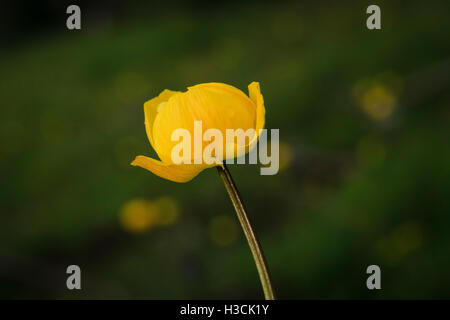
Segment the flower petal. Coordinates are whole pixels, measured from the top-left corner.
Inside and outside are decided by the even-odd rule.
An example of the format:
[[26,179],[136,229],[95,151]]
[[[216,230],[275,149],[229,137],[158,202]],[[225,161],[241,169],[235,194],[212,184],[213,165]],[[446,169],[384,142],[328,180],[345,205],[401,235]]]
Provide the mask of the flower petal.
[[158,112],[158,106],[162,103],[168,101],[170,97],[177,93],[177,91],[172,91],[166,89],[160,93],[159,96],[152,99],[144,103],[145,126],[147,135],[152,147],[156,150],[153,139],[153,124],[156,116]]
[[191,180],[199,174],[203,170],[210,166],[191,164],[182,164],[178,165],[172,164],[167,164],[157,160],[144,156],[137,156],[131,165],[141,167],[149,171],[162,178],[175,182],[182,183],[187,182]]
[[[235,130],[239,129],[246,130],[255,127],[256,107],[254,103],[251,99],[239,90],[228,85],[215,83],[210,83],[189,87],[187,92],[173,96],[165,105],[161,112],[158,113],[154,122],[152,131],[154,143],[159,157],[164,163],[171,163],[171,152],[178,142],[171,139],[173,133],[178,129],[186,129],[190,134],[191,156],[193,160],[195,156],[194,150],[196,133],[195,132],[195,121],[202,121],[202,133],[204,133],[209,129],[218,129],[225,138],[227,129],[231,129]],[[203,141],[202,149],[208,144]],[[202,135],[198,137],[202,140]]]
[[265,121],[265,111],[264,100],[262,95],[260,91],[260,87],[259,82],[253,82],[248,86],[249,92],[249,96],[251,100],[255,103],[256,107],[256,118],[255,129],[257,133],[259,137],[260,129],[264,129]]
[[256,109],[255,116],[255,135],[251,138],[250,138],[248,144],[246,141],[245,145],[240,145],[236,143],[227,143],[225,150],[229,150],[234,149],[234,157],[237,158],[242,156],[251,151],[256,145],[259,139],[261,131],[264,127],[265,121],[265,110],[263,97],[260,90],[259,82],[253,82],[248,86],[250,99],[254,104]]

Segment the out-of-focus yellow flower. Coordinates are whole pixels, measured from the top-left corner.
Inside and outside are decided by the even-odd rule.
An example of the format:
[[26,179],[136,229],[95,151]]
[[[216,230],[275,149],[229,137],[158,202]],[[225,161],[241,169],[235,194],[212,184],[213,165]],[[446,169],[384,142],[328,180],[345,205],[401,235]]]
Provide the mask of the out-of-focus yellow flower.
[[148,230],[157,224],[159,215],[159,208],[152,203],[143,199],[133,199],[125,204],[122,208],[120,212],[120,222],[123,228],[128,231],[132,233],[140,233],[144,232]]
[[290,167],[291,164],[293,159],[293,154],[291,146],[288,143],[281,141],[279,145],[279,154],[280,152],[279,159],[280,159],[279,168],[280,171],[284,170]]
[[379,74],[371,78],[365,78],[358,81],[352,88],[352,93],[358,105],[367,116],[376,121],[382,121],[389,118],[393,113],[396,107],[398,96],[402,89],[402,79],[393,72],[387,71]]
[[390,90],[383,86],[375,86],[367,91],[363,96],[361,101],[363,110],[367,113],[366,114],[375,120],[383,120],[389,117],[392,113],[394,109],[396,102],[396,97]]
[[173,199],[169,197],[162,197],[155,200],[149,201],[142,199],[133,199],[128,202],[121,208],[119,217],[121,225],[127,231],[134,233],[141,233],[158,226],[167,226],[173,224],[178,220],[180,213],[180,209],[178,203]]
[[[218,164],[174,164],[171,158],[172,148],[179,143],[171,140],[172,132],[178,129],[187,129],[191,135],[191,146],[194,146],[194,121],[202,121],[202,131],[204,132],[209,129],[217,129],[226,137],[226,129],[242,130],[255,129],[255,136],[244,146],[235,144],[226,146],[224,141],[224,152],[229,148],[234,148],[236,156],[241,156],[250,150],[256,143],[259,137],[260,129],[264,128],[265,116],[264,100],[261,93],[259,83],[253,81],[249,86],[249,97],[240,90],[232,86],[220,83],[208,83],[196,85],[188,88],[187,92],[180,92],[165,90],[157,97],[150,100],[144,104],[145,124],[148,139],[162,161],[139,155],[131,164],[146,169],[163,178],[176,182],[186,182],[191,180],[203,170],[207,168],[216,166]],[[204,142],[202,149],[206,146]]]
[[238,234],[238,226],[235,220],[230,217],[231,216],[225,215],[220,215],[215,217],[210,221],[209,228],[209,234],[212,242],[219,246],[228,246],[233,244],[237,240]]

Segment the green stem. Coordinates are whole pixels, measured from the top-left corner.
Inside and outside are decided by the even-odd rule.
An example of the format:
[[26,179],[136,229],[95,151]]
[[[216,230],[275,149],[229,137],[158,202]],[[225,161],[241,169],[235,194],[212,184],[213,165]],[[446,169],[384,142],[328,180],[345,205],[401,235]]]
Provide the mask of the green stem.
[[250,247],[258,272],[266,300],[275,300],[269,273],[262,249],[253,230],[239,193],[228,169],[224,163],[222,167],[217,165],[217,170],[225,185],[227,191],[230,197]]

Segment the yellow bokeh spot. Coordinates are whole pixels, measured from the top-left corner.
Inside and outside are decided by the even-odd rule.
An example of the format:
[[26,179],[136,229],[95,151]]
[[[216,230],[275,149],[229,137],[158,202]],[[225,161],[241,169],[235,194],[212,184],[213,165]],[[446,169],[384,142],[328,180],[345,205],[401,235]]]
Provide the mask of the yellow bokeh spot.
[[279,146],[279,170],[281,171],[287,169],[291,166],[293,158],[293,153],[292,149],[290,145],[282,141],[280,141]]
[[235,243],[238,237],[239,228],[235,219],[227,215],[220,215],[213,218],[212,219],[209,224],[209,235],[213,243],[219,246],[227,246],[231,245]]
[[120,211],[120,223],[123,228],[127,231],[134,233],[142,233],[148,230],[157,224],[158,219],[159,215],[159,208],[154,204],[146,200],[142,199],[133,199],[125,204]]
[[158,217],[157,223],[164,226],[174,224],[178,220],[180,213],[180,209],[177,201],[172,198],[168,197],[162,197],[154,201],[154,203],[158,208],[160,213]]
[[375,120],[383,120],[391,116],[393,112],[396,102],[396,98],[394,94],[387,88],[381,85],[377,85],[367,90],[362,96],[361,101],[361,105],[365,113],[370,117]]
[[363,136],[358,142],[356,148],[356,160],[359,166],[364,167],[374,167],[380,165],[384,160],[386,156],[386,150],[384,144],[381,139],[374,136]]
[[381,121],[389,118],[393,113],[397,104],[397,98],[402,89],[402,79],[392,71],[385,71],[371,78],[364,78],[358,81],[352,88],[352,93],[358,105],[368,117],[376,121]]

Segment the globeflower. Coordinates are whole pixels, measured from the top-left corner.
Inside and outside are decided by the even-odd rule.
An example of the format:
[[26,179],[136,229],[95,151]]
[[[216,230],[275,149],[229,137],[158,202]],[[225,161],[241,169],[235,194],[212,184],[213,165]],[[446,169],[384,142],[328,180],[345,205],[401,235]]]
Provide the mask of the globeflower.
[[[145,169],[165,179],[181,183],[189,181],[205,169],[216,166],[232,202],[252,253],[257,269],[266,299],[275,299],[267,266],[262,249],[254,232],[241,197],[224,160],[244,155],[250,151],[257,143],[265,122],[265,111],[264,102],[258,82],[253,82],[248,86],[249,92],[248,96],[238,89],[232,86],[220,83],[208,83],[196,85],[188,88],[186,92],[164,90],[159,96],[148,101],[144,105],[145,123],[146,132],[150,143],[158,155],[159,160],[140,155],[131,164]],[[200,135],[201,140],[195,139]]]
[[[161,160],[157,160],[141,155],[136,157],[131,165],[141,167],[165,179],[177,182],[188,182],[205,169],[222,164],[225,159],[244,155],[256,145],[260,131],[264,127],[265,119],[265,111],[263,98],[258,82],[253,82],[248,86],[249,96],[233,86],[220,83],[208,83],[192,86],[185,92],[165,90],[158,96],[144,103],[145,126],[148,139]],[[186,163],[177,163],[174,159],[174,152],[180,144],[178,141],[180,137],[175,135],[179,131],[188,133],[190,141],[184,141],[183,157]],[[213,135],[216,148],[208,148],[209,143],[203,139],[213,140]],[[203,135],[200,144],[194,138],[199,135]],[[219,136],[228,138],[217,142]],[[240,139],[243,135],[245,139]]]

